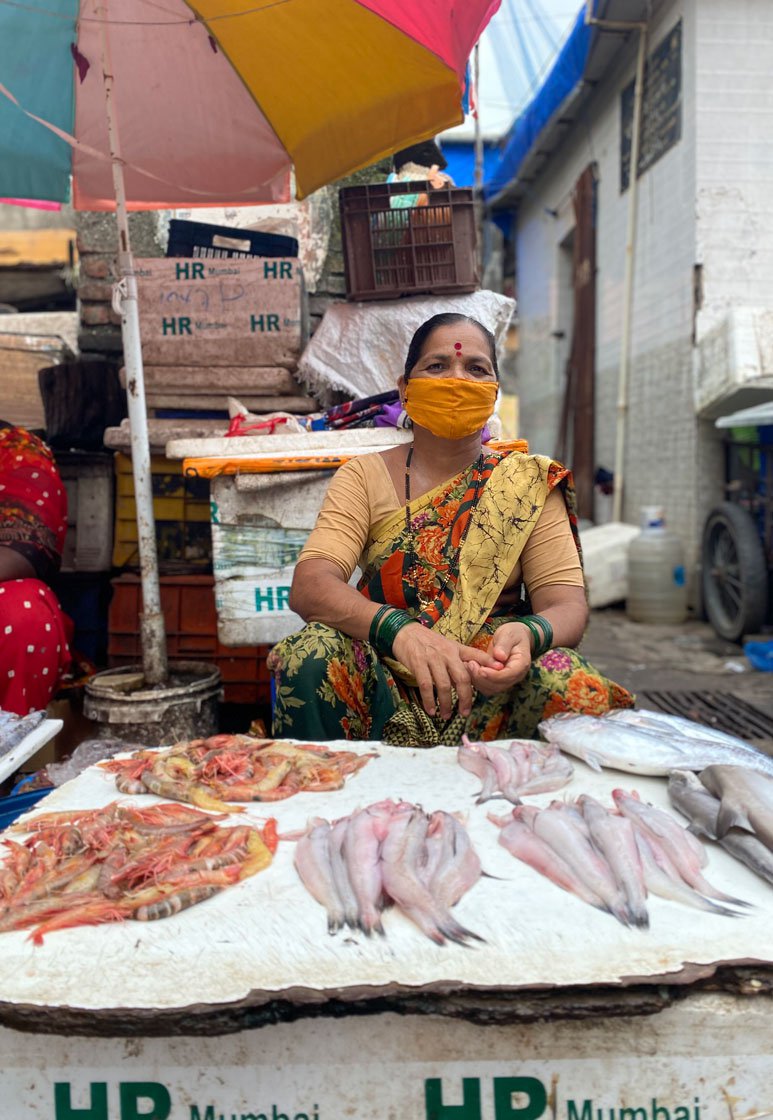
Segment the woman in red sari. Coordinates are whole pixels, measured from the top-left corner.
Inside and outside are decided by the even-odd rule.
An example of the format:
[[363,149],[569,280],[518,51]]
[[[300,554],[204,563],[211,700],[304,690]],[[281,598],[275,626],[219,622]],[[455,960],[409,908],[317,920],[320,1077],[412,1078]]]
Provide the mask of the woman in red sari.
[[0,420],[0,709],[23,715],[46,707],[70,661],[69,642],[73,628],[48,584],[59,569],[66,528],[66,493],[49,448],[33,434]]

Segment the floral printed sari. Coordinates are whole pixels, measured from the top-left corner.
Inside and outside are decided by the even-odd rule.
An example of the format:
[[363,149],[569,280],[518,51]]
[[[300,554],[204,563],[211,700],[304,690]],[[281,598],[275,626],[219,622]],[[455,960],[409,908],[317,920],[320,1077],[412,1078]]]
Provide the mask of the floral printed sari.
[[[373,526],[361,562],[360,592],[370,600],[399,607],[450,639],[479,648],[487,649],[497,628],[530,611],[527,600],[501,614],[497,602],[553,487],[561,487],[579,552],[571,477],[567,469],[545,457],[485,449],[482,459],[411,504],[411,521],[406,525],[404,509],[393,512]],[[633,706],[633,697],[625,689],[602,676],[574,649],[553,649],[534,661],[526,677],[509,691],[493,697],[477,694],[469,717],[454,714],[448,721],[426,715],[412,675],[396,660],[380,657],[367,641],[353,639],[321,623],[313,623],[278,644],[269,654],[269,667],[275,675],[276,693],[273,734],[312,739],[374,739],[405,746],[457,745],[463,732],[474,739],[536,738],[539,721],[563,710],[599,714],[612,708]]]

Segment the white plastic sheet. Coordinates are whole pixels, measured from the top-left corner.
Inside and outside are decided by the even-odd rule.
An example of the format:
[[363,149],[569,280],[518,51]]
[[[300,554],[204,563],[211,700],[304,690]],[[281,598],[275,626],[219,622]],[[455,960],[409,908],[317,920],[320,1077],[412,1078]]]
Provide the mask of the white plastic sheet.
[[378,302],[333,304],[328,310],[300,359],[297,375],[311,394],[322,400],[332,391],[338,390],[359,398],[393,389],[401,372],[411,338],[421,324],[440,312],[456,312],[476,319],[493,332],[499,346],[515,309],[515,301],[503,295],[486,290],[463,295],[430,297]]
[[[632,930],[564,892],[515,859],[502,848],[487,812],[506,815],[510,805],[502,800],[474,806],[480,782],[457,765],[455,749],[411,750],[364,744],[335,743],[335,748],[378,751],[379,755],[335,793],[305,793],[275,804],[252,804],[229,824],[277,816],[280,834],[302,828],[313,815],[337,818],[385,797],[419,802],[427,810],[462,811],[488,876],[480,880],[454,910],[460,922],[487,939],[477,948],[435,945],[394,907],[384,915],[386,937],[369,939],[351,930],[328,936],[324,910],[308,895],[293,867],[294,842],[282,841],[273,864],[265,871],[174,917],[152,923],[131,922],[55,932],[36,948],[24,932],[0,933],[0,1002],[89,1009],[219,1007],[241,1001],[258,1005],[277,994],[302,1001],[334,994],[345,999],[396,991],[472,989],[511,989],[686,980],[712,972],[716,965],[737,962],[773,962],[773,888],[711,843],[706,877],[719,888],[755,904],[749,915],[735,919],[712,915],[657,898],[649,899],[650,931]],[[608,804],[614,787],[637,788],[644,799],[668,807],[665,779],[636,779],[610,770],[597,775],[578,761],[572,783],[562,792],[528,799],[544,806],[554,797],[588,792]],[[39,811],[101,806],[117,797],[113,776],[93,767],[47,797]]]

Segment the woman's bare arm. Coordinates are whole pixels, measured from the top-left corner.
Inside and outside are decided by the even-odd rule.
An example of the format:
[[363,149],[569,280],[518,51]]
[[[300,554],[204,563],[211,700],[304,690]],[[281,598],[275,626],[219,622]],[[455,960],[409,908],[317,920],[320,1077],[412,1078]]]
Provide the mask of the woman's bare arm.
[[35,570],[27,558],[9,546],[0,545],[0,582],[15,579],[36,578]]
[[318,558],[311,558],[296,565],[288,606],[307,622],[321,622],[354,638],[367,639],[371,622],[381,604],[372,602],[345,581],[342,570],[335,562]]

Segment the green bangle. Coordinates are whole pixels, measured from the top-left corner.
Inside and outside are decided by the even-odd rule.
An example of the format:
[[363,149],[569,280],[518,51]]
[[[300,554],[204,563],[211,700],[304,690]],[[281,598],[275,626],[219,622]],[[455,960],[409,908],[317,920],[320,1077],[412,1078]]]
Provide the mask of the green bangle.
[[391,610],[381,622],[376,633],[374,645],[378,653],[384,656],[392,656],[394,639],[402,628],[416,620],[405,611],[396,608]]
[[544,616],[534,615],[533,618],[535,623],[541,627],[544,633],[544,639],[538,656],[544,655],[552,646],[554,638],[552,625]]
[[538,648],[543,640],[543,637],[541,632],[528,616],[518,617],[518,621],[526,627],[530,633],[533,642],[532,657],[536,657]]
[[379,607],[371,621],[369,632],[369,640],[372,645],[376,645],[377,636],[380,624],[385,615],[392,609],[388,603]]
[[541,615],[530,615],[521,617],[517,620],[527,626],[534,640],[533,658],[537,658],[543,655],[553,646],[553,630],[549,621]]

